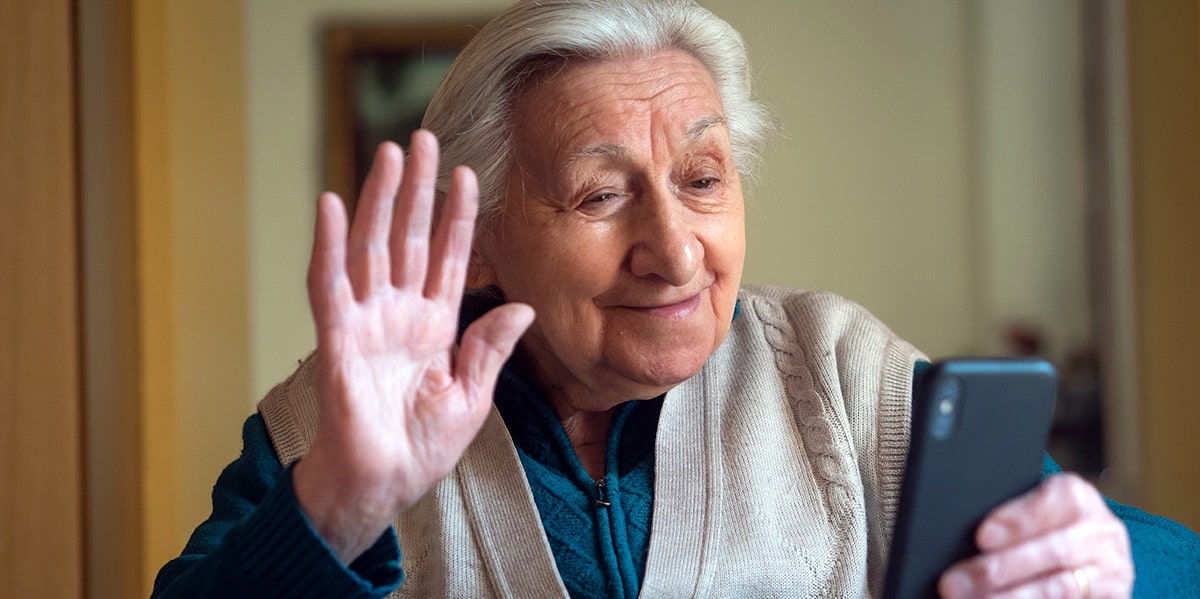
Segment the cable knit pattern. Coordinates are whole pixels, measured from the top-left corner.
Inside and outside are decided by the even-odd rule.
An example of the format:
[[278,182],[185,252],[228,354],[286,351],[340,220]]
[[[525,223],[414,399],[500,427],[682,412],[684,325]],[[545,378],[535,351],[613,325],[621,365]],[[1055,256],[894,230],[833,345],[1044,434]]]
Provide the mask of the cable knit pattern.
[[[858,306],[834,295],[761,287],[742,290],[743,312],[702,371],[665,395],[656,437],[651,541],[640,595],[646,597],[878,597],[908,440],[908,420],[913,364],[922,356]],[[396,521],[406,579],[394,596],[527,597],[567,597],[518,456],[500,416],[494,411],[452,474]],[[259,407],[283,463],[301,456],[312,437],[315,405],[310,362]]]
[[[837,421],[830,399],[817,392],[809,366],[809,359],[797,339],[784,305],[772,303],[763,298],[754,298],[754,308],[762,318],[766,339],[775,353],[775,364],[783,378],[787,396],[791,400],[794,416],[811,454],[817,457],[813,462],[813,472],[818,477],[829,525],[834,529],[855,530],[854,522],[864,521],[864,510],[860,485],[849,486],[854,477],[853,452],[849,438],[840,427],[830,426]],[[847,544],[839,544],[835,559],[828,563],[828,569],[816,573],[823,584],[813,590],[812,597],[847,596],[849,589],[832,587],[846,580],[831,576],[831,571],[845,571],[850,562],[865,555],[863,539],[856,533]]]

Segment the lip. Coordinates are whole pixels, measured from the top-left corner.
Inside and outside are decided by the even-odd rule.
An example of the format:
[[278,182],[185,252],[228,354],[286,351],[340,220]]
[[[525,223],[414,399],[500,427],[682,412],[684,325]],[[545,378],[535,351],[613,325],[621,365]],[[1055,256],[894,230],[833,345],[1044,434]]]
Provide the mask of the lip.
[[689,316],[697,311],[701,302],[701,298],[700,294],[696,294],[677,302],[651,306],[628,306],[628,308],[637,312],[650,316],[668,319],[679,319]]

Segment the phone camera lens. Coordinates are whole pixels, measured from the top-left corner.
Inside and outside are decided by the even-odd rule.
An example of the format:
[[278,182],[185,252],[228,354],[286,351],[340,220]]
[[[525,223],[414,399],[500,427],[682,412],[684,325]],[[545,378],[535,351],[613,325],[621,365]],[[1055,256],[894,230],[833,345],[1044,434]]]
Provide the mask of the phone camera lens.
[[932,425],[929,430],[933,438],[940,440],[944,440],[950,437],[955,430],[958,419],[958,411],[961,395],[961,382],[955,378],[949,378],[941,382],[934,395],[935,407],[932,417]]

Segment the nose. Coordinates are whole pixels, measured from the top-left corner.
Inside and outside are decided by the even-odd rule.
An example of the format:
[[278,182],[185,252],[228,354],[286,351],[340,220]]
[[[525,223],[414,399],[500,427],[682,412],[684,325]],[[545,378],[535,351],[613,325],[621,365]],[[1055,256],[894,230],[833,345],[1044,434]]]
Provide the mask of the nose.
[[637,240],[630,251],[629,266],[633,275],[642,278],[658,279],[673,286],[683,286],[692,280],[704,261],[704,248],[689,221],[687,208],[669,193],[655,193],[643,203],[645,210],[637,211],[635,227],[638,231]]

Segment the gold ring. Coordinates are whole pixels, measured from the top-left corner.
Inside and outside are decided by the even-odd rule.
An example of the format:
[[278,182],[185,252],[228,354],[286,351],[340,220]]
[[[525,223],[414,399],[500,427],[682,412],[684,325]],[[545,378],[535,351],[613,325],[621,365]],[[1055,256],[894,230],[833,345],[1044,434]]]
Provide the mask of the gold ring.
[[1076,568],[1072,574],[1073,578],[1079,589],[1079,597],[1082,599],[1088,599],[1090,592],[1090,580],[1086,571],[1082,568]]

